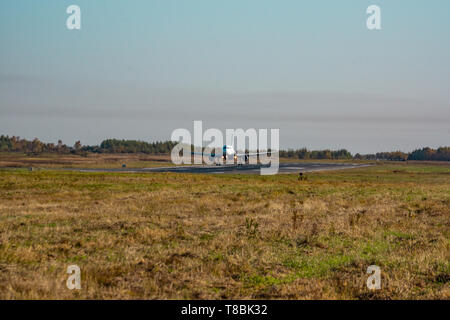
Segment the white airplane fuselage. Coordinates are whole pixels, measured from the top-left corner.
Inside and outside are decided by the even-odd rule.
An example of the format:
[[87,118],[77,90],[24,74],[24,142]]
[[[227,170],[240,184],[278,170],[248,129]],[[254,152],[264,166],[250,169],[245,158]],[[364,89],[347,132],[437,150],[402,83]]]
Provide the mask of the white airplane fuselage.
[[223,163],[228,159],[238,160],[237,159],[237,154],[233,147],[233,146],[228,145],[224,145],[222,149],[222,153],[220,154],[211,154],[210,156],[212,159],[216,159],[213,161],[217,164],[221,164],[223,162],[218,162],[219,158],[220,159],[224,162]]
[[224,145],[223,148],[223,159],[225,160],[231,158],[236,158],[236,152],[233,147],[234,146]]

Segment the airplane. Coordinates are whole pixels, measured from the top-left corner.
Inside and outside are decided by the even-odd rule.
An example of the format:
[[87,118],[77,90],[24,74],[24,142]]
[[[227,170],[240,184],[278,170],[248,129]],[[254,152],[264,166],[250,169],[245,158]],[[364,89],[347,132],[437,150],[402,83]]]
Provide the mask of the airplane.
[[[211,162],[213,162],[217,165],[221,165],[222,163],[226,163],[227,159],[233,159],[233,163],[236,161],[238,165],[242,165],[242,159],[246,164],[251,156],[256,156],[269,153],[272,154],[279,151],[266,152],[262,152],[246,153],[238,154],[232,145],[224,145],[222,149],[222,154],[192,152],[192,155],[209,155]],[[241,158],[241,162],[237,161]],[[223,162],[219,161],[223,159]]]

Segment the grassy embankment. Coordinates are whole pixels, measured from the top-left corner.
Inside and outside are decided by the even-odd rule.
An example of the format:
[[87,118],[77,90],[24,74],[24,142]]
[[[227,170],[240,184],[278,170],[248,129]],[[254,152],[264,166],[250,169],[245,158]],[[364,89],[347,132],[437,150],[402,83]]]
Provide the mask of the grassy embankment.
[[[295,175],[269,176],[168,174],[93,173],[16,169],[0,169],[0,299],[18,298],[22,299],[111,298],[284,298],[289,299],[334,298],[365,299],[372,298],[449,299],[450,255],[450,165],[385,164],[365,168],[308,174],[308,180],[300,182]],[[374,263],[382,269],[382,290],[371,292],[366,287],[366,268]],[[66,288],[66,267],[72,264],[80,266],[82,273],[82,289],[71,291]]]

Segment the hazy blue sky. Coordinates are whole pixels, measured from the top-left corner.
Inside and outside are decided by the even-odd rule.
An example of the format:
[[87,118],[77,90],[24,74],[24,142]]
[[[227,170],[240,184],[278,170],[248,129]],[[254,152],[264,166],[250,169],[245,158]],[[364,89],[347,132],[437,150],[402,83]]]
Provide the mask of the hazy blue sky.
[[[167,140],[175,128],[192,128],[194,120],[203,120],[205,128],[280,128],[280,147],[346,148],[353,152],[368,152],[398,150],[410,151],[416,147],[450,145],[450,1],[378,0],[315,1],[286,0],[121,0],[1,0],[0,8],[0,133],[50,141],[61,139],[69,145],[80,139],[83,144],[96,144],[109,137],[148,140]],[[382,12],[382,31],[369,31],[366,27],[366,8],[372,4],[380,5]],[[66,29],[67,8],[71,3],[81,6],[82,29],[78,31]]]

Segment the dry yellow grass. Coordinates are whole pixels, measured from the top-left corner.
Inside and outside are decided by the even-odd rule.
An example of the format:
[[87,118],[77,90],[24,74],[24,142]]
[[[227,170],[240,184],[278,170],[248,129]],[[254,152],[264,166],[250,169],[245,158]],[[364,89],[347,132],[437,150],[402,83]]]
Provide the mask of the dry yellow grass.
[[163,165],[165,166],[172,165],[169,155],[124,154],[101,154],[89,153],[84,156],[72,154],[68,154],[60,155],[52,153],[46,154],[41,154],[33,156],[17,153],[0,153],[0,168],[19,168],[23,167],[46,168],[121,168],[123,164],[131,168],[138,168]]
[[[390,164],[359,169],[309,174],[307,181],[300,182],[295,175],[263,176],[198,175],[166,173],[149,174],[109,173],[83,173],[54,171],[0,170],[0,299],[109,299],[113,298],[204,299],[266,298],[271,299],[449,299],[450,166]],[[366,286],[366,268],[372,264],[380,266],[382,273],[382,290],[370,292]],[[66,288],[66,267],[72,264],[80,266],[82,273],[82,289],[71,291]]]

